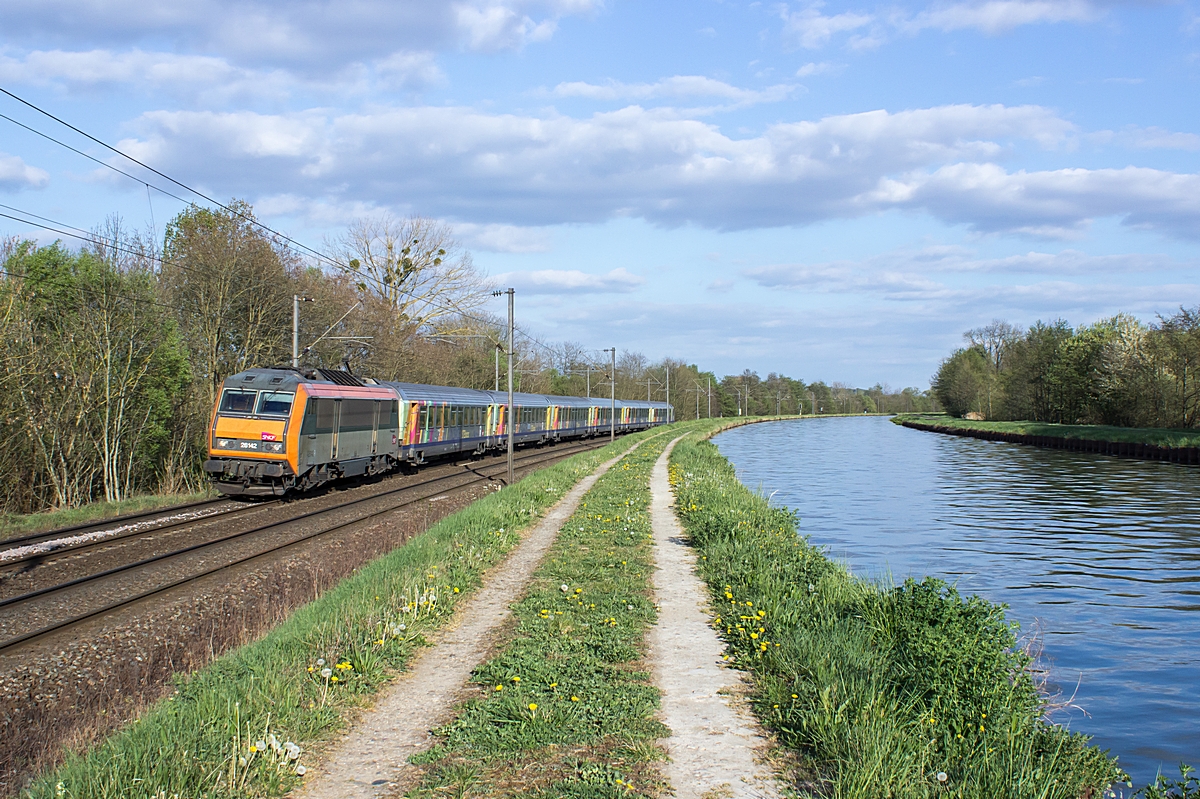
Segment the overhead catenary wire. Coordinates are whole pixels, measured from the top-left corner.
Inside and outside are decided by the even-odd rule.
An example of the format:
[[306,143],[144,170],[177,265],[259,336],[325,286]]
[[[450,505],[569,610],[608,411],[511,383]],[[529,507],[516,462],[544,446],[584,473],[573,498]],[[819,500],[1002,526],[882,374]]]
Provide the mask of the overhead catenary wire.
[[[339,260],[274,229],[268,225],[229,206],[119,149],[45,109],[1,86],[1,93],[115,154],[137,165],[159,177],[252,224],[318,259],[348,271],[352,268]],[[151,188],[182,203],[193,204],[181,197],[66,143],[4,114],[0,114],[7,121],[145,186],[148,192]],[[494,322],[473,315],[454,305],[443,305],[418,296],[407,290],[400,290],[408,296],[431,307],[457,314],[463,318],[489,325]],[[552,355],[558,354],[550,347],[519,328],[517,332]],[[18,210],[18,212],[76,230],[81,230],[30,213]],[[48,230],[77,238],[81,237],[71,233],[43,227]],[[155,258],[160,263],[169,263],[159,258]],[[95,243],[94,239],[84,239]]]
[[[0,92],[18,102],[82,136],[96,144],[220,208],[256,226],[322,260],[348,270],[349,266],[276,230],[254,218],[246,215],[226,205],[202,192],[122,151],[65,120],[0,86]],[[145,180],[140,179],[113,167],[117,171],[140,183],[146,184]],[[46,135],[45,138],[68,147],[78,153],[79,151]],[[85,154],[85,157],[103,164],[103,162]],[[8,117],[3,117],[11,121],[15,121]],[[28,126],[20,125],[28,130]],[[187,202],[177,197],[182,202]]]
[[5,120],[27,131],[62,147],[99,165],[146,186],[147,190],[152,189],[185,204],[191,204],[189,201],[156,185],[152,185],[144,179],[138,177],[92,155],[37,129],[23,123],[4,114],[0,113],[0,118]]
[[[45,230],[76,238],[94,244],[99,244],[124,253],[156,261],[161,264],[170,262],[149,254],[121,247],[108,242],[99,242],[89,234],[80,234],[38,223],[0,212],[0,218],[5,218]],[[0,267],[0,275],[15,279],[65,288],[71,288],[94,297],[103,296],[92,290],[48,277],[36,277],[12,272]],[[174,306],[152,300],[113,292],[106,295],[109,296],[176,311]],[[70,226],[64,225],[61,227],[79,230]],[[12,207],[0,204],[0,207],[10,208]]]
[[[67,121],[0,86],[0,93],[5,95],[112,152],[220,208],[301,249],[320,260],[347,270],[351,267],[332,256],[317,250],[282,233],[254,218],[245,215],[202,192],[122,151]],[[1,113],[0,117],[111,170],[184,203],[189,202],[182,198],[80,150],[50,135],[37,130]],[[440,310],[451,311],[484,324],[490,324],[490,321],[475,317],[455,306],[440,305],[402,289],[403,293]]]

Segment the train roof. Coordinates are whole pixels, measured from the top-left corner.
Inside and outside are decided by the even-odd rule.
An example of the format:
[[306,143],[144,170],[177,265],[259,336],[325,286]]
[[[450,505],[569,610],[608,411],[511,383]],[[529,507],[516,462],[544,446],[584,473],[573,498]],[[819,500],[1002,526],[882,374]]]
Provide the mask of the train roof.
[[[508,392],[390,381],[378,381],[340,370],[316,369],[296,369],[285,365],[245,370],[224,380],[223,385],[228,388],[293,390],[302,383],[311,383],[366,387],[381,386],[395,389],[403,399],[411,401],[477,405],[486,404],[507,404]],[[609,399],[601,397],[590,398],[513,392],[514,404],[525,407],[603,407],[609,404]],[[634,400],[616,400],[620,407],[666,409],[670,406],[665,402]]]

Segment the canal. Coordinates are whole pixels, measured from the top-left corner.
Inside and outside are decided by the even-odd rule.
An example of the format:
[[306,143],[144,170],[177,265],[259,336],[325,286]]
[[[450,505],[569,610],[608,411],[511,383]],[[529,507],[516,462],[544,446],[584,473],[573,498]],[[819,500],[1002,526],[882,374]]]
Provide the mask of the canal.
[[908,430],[880,417],[814,419],[751,425],[719,434],[713,442],[735,466],[743,483],[798,512],[801,532],[858,575],[898,582],[909,576],[936,576],[958,584],[960,590],[1010,605],[1009,616],[1026,631],[1040,629],[1046,662],[1051,668],[1050,690],[1072,700],[1072,706],[1054,713],[1052,720],[1095,737],[1095,743],[1117,755],[1137,787],[1153,780],[1157,771],[1177,776],[1180,760],[1200,766],[1200,468],[1051,450]]

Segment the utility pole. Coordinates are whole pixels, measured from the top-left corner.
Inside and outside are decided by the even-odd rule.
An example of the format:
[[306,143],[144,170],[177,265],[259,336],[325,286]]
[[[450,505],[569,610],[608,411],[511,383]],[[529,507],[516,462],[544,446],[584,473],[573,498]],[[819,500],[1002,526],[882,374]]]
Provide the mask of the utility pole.
[[[497,297],[503,295],[508,295],[508,336],[507,359],[507,386],[508,390],[506,416],[507,460],[507,485],[512,486],[514,482],[514,425],[513,412],[514,408],[513,395],[513,354],[514,332],[514,301],[515,289],[511,288],[504,291],[493,291],[492,296]],[[497,371],[498,367],[498,343],[497,348]]]
[[494,389],[497,393],[499,390],[499,354],[502,347],[501,343],[497,342],[495,346],[495,380]]
[[514,406],[513,397],[513,359],[514,337],[514,303],[515,289],[510,288],[505,292],[508,296],[508,339],[507,358],[508,374],[507,378],[508,386],[507,409],[508,418],[507,433],[507,464],[508,486],[514,485],[514,446],[513,417]]
[[666,403],[668,406],[667,412],[669,421],[674,421],[670,419],[671,415],[670,402],[670,366],[668,361],[666,365],[666,378],[665,383]]
[[712,397],[711,386],[711,375],[707,376],[708,388],[708,407],[707,418],[711,418],[711,401]]
[[299,306],[301,302],[314,302],[311,298],[294,295],[293,300],[292,363],[293,368],[299,368],[299,328],[298,324]]
[[815,394],[810,391],[810,400],[812,404],[812,412],[815,417],[817,414],[817,409],[815,401]]
[[615,441],[615,355],[616,349],[614,347],[609,349],[604,349],[603,351],[611,354],[610,391],[610,442]]

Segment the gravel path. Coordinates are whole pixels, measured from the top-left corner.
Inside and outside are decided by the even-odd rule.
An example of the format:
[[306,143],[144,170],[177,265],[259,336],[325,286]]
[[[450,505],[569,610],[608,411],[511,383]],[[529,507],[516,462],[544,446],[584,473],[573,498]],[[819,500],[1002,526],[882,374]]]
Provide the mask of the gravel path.
[[676,438],[658,459],[651,476],[651,515],[657,562],[653,583],[660,610],[658,622],[649,634],[649,657],[658,687],[663,691],[661,719],[673,732],[665,742],[670,759],[665,771],[677,799],[776,799],[780,795],[769,768],[761,764],[766,754],[766,741],[747,708],[740,701],[746,690],[737,672],[722,665],[722,643],[707,622],[711,617],[703,584],[695,572],[696,558],[673,511],[674,499],[668,480],[668,459]]
[[451,624],[438,635],[432,646],[417,656],[411,668],[388,689],[346,736],[331,748],[322,767],[312,770],[304,785],[293,794],[297,799],[367,799],[390,793],[418,771],[408,764],[409,757],[432,746],[431,730],[450,721],[458,704],[466,697],[470,673],[491,651],[510,613],[510,605],[519,600],[541,560],[554,541],[562,524],[574,513],[583,496],[610,467],[643,442],[638,442],[619,456],[608,461],[574,487],[538,522],[506,560],[485,578],[484,584]]

